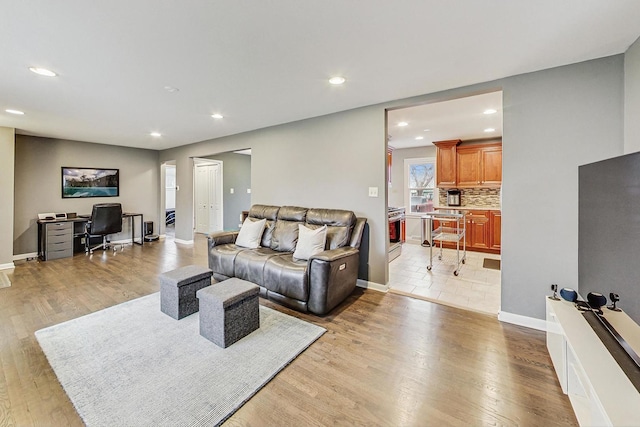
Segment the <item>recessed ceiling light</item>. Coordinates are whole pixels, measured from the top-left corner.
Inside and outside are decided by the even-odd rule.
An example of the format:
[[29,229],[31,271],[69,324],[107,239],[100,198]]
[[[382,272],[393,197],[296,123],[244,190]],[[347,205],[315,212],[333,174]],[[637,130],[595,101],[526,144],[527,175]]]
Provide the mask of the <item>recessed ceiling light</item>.
[[222,119],[224,116],[218,113],[214,113],[216,114],[212,114],[211,117],[215,119]]
[[488,109],[484,111],[483,114],[487,115],[494,114],[498,111],[495,109]]
[[431,130],[429,129],[424,129],[424,132],[428,132]]
[[493,128],[488,128],[484,129],[484,132],[491,133],[489,132],[493,132],[496,130]]
[[50,77],[54,77],[58,75],[54,72],[50,70],[44,68],[36,67],[30,67],[29,70],[39,75]]
[[167,91],[172,93],[180,91],[179,90],[179,89],[175,87],[170,86],[166,86],[163,88]]
[[8,113],[16,115],[24,115],[25,113],[21,111],[12,109],[6,109],[5,111]]
[[157,132],[152,132],[151,131],[150,136],[155,137],[161,137],[162,135],[161,133]]
[[343,84],[346,80],[344,77],[338,76],[336,76],[329,79],[329,83],[330,83],[334,85],[339,85]]
[[417,140],[422,140],[425,138],[422,136],[418,136],[414,138]]
[[409,125],[407,124],[409,123],[402,121],[404,122],[399,122],[397,125],[397,126],[402,127]]

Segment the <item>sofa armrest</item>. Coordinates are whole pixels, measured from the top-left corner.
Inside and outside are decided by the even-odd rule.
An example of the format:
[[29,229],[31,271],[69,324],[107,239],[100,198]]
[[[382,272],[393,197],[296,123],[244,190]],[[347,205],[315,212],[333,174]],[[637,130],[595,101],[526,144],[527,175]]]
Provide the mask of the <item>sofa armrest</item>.
[[351,247],[343,247],[332,250],[324,251],[311,257],[308,266],[309,299],[307,309],[314,314],[323,315],[327,313],[345,299],[355,288],[357,280],[359,263],[359,250]]
[[209,249],[210,249],[216,246],[224,244],[235,243],[236,239],[238,235],[239,231],[223,231],[221,232],[217,232],[211,233],[208,237],[208,245]]

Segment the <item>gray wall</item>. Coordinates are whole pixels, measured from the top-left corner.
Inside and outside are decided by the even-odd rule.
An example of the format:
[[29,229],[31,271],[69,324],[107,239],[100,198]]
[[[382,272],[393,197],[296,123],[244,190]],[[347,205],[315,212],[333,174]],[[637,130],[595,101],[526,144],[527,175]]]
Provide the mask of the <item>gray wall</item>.
[[[206,157],[210,159],[223,161],[223,228],[226,230],[237,230],[241,221],[241,214],[243,210],[248,210],[251,206],[251,194],[247,193],[247,189],[251,189],[251,156],[247,155],[230,152]],[[234,188],[234,194],[230,193],[230,188]]]
[[[120,147],[108,145],[16,135],[15,170],[15,218],[13,232],[13,253],[17,255],[37,252],[37,214],[43,212],[63,212],[90,213],[93,203],[116,202],[122,203],[124,211],[143,213],[145,221],[152,221],[158,227],[159,199],[160,188],[158,151]],[[120,197],[107,198],[61,199],[61,166],[79,167],[114,168],[120,169]],[[131,238],[127,220],[125,222],[122,234],[114,236],[114,240]]]
[[0,269],[13,266],[13,244],[12,240],[13,232],[14,206],[13,188],[14,186],[14,151],[15,147],[14,138],[15,130],[12,128],[0,127],[0,217],[2,220],[0,222]]
[[[577,288],[577,165],[621,154],[623,150],[623,55],[601,59],[378,105],[282,125],[161,152],[161,159],[177,159],[180,190],[176,207],[192,216],[192,157],[250,147],[252,151],[252,203],[285,204],[353,209],[360,216],[368,217],[370,225],[369,281],[387,284],[388,274],[387,253],[385,108],[395,108],[440,101],[497,90],[503,90],[504,125],[503,148],[502,311],[544,319],[544,297],[551,283]],[[192,223],[176,225],[176,238],[192,240]],[[381,197],[369,198],[366,189],[371,186],[379,187]]]
[[640,150],[640,38],[633,43],[625,54],[624,62],[625,90],[625,118],[624,129],[625,153],[632,153]]

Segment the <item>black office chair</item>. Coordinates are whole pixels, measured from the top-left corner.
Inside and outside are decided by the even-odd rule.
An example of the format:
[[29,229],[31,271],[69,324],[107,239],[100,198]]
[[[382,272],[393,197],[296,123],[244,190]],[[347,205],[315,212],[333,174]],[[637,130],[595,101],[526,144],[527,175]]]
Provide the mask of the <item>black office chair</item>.
[[[103,248],[105,250],[111,246],[107,240],[107,235],[118,233],[122,231],[122,208],[120,203],[104,203],[93,205],[91,217],[87,224],[85,231],[85,252],[93,253],[94,249]],[[92,248],[89,247],[90,237],[102,237],[102,243]],[[123,249],[123,244],[120,248]],[[114,245],[114,251],[116,250]]]

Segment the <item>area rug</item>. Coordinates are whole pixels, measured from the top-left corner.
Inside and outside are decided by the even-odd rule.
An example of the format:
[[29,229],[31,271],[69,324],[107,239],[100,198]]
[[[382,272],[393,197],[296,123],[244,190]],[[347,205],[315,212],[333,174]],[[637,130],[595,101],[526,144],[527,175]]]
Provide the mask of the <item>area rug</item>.
[[260,306],[260,328],[226,349],[222,349],[199,335],[199,313],[177,321],[161,312],[159,292],[134,300],[60,324],[37,331],[36,336],[59,380],[85,424],[89,426],[206,426],[221,424],[288,364],[324,333],[326,329],[265,307]]
[[501,266],[501,261],[499,260],[484,258],[483,264],[483,268],[493,269],[496,270],[500,270]]
[[11,286],[11,282],[7,275],[4,272],[0,271],[0,288],[6,288]]

